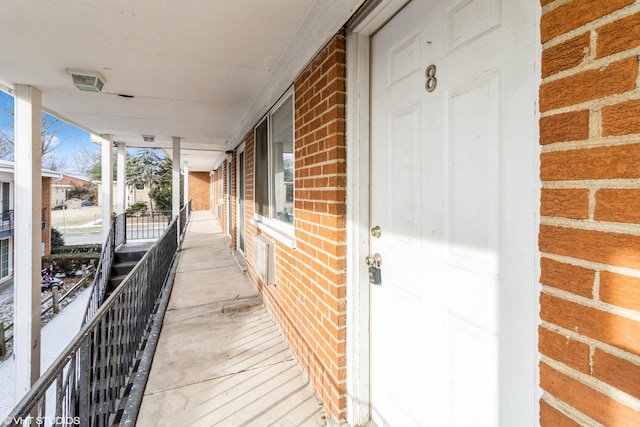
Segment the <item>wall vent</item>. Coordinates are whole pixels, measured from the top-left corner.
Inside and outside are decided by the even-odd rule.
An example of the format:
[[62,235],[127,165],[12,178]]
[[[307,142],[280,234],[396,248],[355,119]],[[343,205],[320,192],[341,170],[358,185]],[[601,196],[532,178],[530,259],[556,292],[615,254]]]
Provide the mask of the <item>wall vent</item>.
[[223,206],[219,204],[217,206],[217,218],[219,219],[223,217]]
[[275,284],[275,264],[274,243],[268,239],[261,235],[257,235],[252,238],[253,248],[253,269],[261,282],[266,285],[271,285]]

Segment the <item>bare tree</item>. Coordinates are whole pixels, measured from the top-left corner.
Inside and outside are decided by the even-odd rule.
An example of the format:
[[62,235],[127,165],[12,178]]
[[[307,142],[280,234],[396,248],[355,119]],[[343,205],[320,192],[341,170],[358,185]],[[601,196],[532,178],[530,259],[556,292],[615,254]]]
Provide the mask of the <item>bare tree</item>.
[[[13,160],[14,150],[14,105],[13,98],[8,95],[0,93],[0,98],[3,102],[0,106],[0,111],[3,121],[0,132],[0,158],[7,160]],[[42,151],[43,155],[50,153],[63,143],[67,139],[59,137],[68,125],[68,124],[58,118],[43,112],[41,118],[41,131]]]
[[3,129],[0,132],[0,159],[8,159],[13,158],[13,145],[6,142],[12,138],[9,130]]
[[73,168],[77,174],[89,177],[93,180],[101,180],[101,152],[97,150],[90,151],[85,148],[83,150],[76,153],[73,157]]
[[49,153],[42,155],[42,167],[46,169],[52,170],[58,172],[62,172],[66,171],[68,162],[67,158],[63,157],[56,153],[49,152]]

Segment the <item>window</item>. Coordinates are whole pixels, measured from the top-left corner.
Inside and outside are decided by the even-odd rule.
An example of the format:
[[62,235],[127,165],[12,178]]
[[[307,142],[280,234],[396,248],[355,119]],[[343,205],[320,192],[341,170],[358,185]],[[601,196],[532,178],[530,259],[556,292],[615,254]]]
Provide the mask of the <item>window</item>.
[[2,211],[3,213],[8,212],[11,208],[11,198],[10,183],[8,182],[2,182],[0,187],[1,191],[1,195]]
[[270,111],[262,122],[258,124],[254,130],[255,154],[255,213],[266,219],[273,219],[292,226],[294,222],[294,162],[293,95],[289,94]]
[[219,203],[222,203],[223,196],[224,190],[223,170],[223,166],[221,165],[218,170],[218,185],[219,183],[218,190],[218,195]]
[[9,239],[0,240],[0,279],[8,278],[10,269],[9,267],[10,261],[10,243]]

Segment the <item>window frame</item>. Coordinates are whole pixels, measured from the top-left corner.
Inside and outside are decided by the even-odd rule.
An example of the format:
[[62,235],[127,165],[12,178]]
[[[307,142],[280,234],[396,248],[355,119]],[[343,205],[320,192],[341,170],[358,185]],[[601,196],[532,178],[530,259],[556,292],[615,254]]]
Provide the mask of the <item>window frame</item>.
[[[12,264],[12,259],[13,253],[12,246],[12,237],[8,237],[6,238],[0,239],[0,282],[3,282],[13,277]],[[6,254],[3,250],[2,246],[6,243]],[[5,263],[4,256],[6,256],[6,266],[2,265]],[[3,271],[6,267],[6,275],[4,271]]]
[[[274,238],[291,247],[295,247],[295,145],[295,99],[293,87],[290,87],[278,100],[260,120],[256,124],[253,129],[254,143],[254,192],[253,197],[254,207],[253,224],[267,232]],[[293,158],[293,223],[290,224],[277,218],[274,212],[274,200],[273,177],[274,173],[272,135],[272,115],[289,100],[291,101]],[[259,213],[257,204],[257,188],[256,181],[260,178],[256,172],[258,150],[257,145],[257,130],[266,121],[267,157],[267,195],[269,216],[265,216]]]
[[221,205],[224,201],[224,162],[218,167],[217,176],[218,180],[217,185],[218,183],[217,196],[217,203]]

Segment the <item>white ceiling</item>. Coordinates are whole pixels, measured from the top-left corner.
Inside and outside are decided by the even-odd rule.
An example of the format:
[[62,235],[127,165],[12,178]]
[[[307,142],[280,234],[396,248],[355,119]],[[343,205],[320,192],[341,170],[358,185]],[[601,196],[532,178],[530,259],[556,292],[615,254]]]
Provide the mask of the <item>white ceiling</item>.
[[[15,84],[32,85],[42,91],[44,108],[94,134],[112,134],[115,141],[136,147],[145,146],[141,134],[155,135],[154,147],[170,149],[174,135],[182,139],[181,161],[188,161],[190,170],[210,171],[224,151],[237,145],[252,125],[290,84],[300,70],[347,20],[364,0],[66,0],[4,0],[0,9],[0,84],[10,91]],[[101,93],[82,92],[74,87],[67,68],[98,72],[107,80]]]

